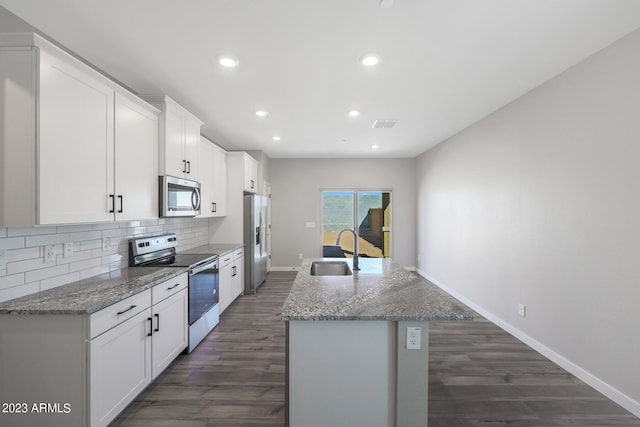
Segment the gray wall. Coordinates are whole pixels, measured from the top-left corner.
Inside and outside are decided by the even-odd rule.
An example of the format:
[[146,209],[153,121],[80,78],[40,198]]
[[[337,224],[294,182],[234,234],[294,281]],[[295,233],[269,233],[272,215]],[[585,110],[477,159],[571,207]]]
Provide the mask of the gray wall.
[[[417,158],[418,238],[418,270],[482,311],[506,328],[640,415],[640,342],[638,338],[640,290],[640,106],[640,31],[635,32]],[[526,304],[526,317],[517,316],[518,303]]]
[[[270,166],[272,189],[272,268],[296,267],[300,265],[298,254],[302,253],[306,257],[321,257],[321,189],[392,189],[392,257],[402,265],[413,268],[415,257],[415,236],[414,232],[415,216],[415,159],[272,159]],[[306,228],[306,222],[316,222],[316,228]]]

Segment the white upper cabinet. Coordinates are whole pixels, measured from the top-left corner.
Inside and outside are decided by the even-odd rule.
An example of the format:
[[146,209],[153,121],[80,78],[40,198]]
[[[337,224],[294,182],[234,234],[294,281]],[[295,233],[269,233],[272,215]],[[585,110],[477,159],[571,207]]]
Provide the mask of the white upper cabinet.
[[243,153],[243,171],[244,177],[243,188],[245,192],[254,193],[258,193],[258,161],[246,153]]
[[258,170],[259,162],[247,153],[245,152],[229,152],[227,157],[229,162],[228,179],[236,184],[240,179],[243,192],[246,193],[259,193]]
[[158,217],[158,135],[159,111],[138,98],[126,93],[116,92],[115,101],[115,174],[116,220],[131,220],[150,219]]
[[0,35],[0,81],[5,82],[0,91],[0,121],[4,128],[0,136],[0,225],[7,227],[108,221],[157,217],[157,110],[134,96],[98,72],[32,33]]
[[114,188],[114,139],[113,135],[114,111],[114,90],[99,76],[86,72],[76,65],[41,48],[39,58],[39,111],[38,154],[39,166],[37,175],[39,200],[37,212],[37,224],[45,224],[108,221],[113,219]]
[[161,96],[145,96],[144,98],[161,111],[159,143],[159,173],[163,175],[169,175],[199,182],[199,161],[200,129],[202,122],[170,97],[163,95]]
[[217,217],[226,216],[227,208],[227,169],[226,160],[227,152],[204,137],[201,137],[200,146],[200,173],[202,200],[201,217]]

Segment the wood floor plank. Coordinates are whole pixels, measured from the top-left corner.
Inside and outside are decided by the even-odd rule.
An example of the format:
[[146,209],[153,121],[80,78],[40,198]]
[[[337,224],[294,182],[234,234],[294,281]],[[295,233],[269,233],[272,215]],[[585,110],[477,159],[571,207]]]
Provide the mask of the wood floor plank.
[[[472,322],[431,322],[429,334],[429,427],[596,427],[640,426],[640,420],[601,394],[478,314]],[[112,427],[283,427],[285,391],[285,324],[280,318],[282,306],[295,277],[295,272],[271,272],[256,294],[239,297],[221,317],[221,322],[191,354],[181,356],[114,421]]]

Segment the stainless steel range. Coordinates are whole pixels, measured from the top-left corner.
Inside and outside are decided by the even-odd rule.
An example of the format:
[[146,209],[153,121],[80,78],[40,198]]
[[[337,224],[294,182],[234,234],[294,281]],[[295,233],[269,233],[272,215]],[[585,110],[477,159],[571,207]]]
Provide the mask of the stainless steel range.
[[148,266],[185,267],[189,269],[188,299],[189,303],[189,345],[188,350],[190,353],[219,322],[219,282],[218,259],[217,255],[187,254],[176,253],[177,238],[174,233],[157,236],[138,238],[129,241],[129,266]]

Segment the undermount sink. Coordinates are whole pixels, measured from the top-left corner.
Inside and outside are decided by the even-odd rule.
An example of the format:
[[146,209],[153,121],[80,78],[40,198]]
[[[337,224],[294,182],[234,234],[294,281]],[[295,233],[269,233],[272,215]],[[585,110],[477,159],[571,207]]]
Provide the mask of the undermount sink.
[[341,261],[312,261],[311,267],[310,274],[317,276],[345,276],[352,275],[352,272],[347,262]]

